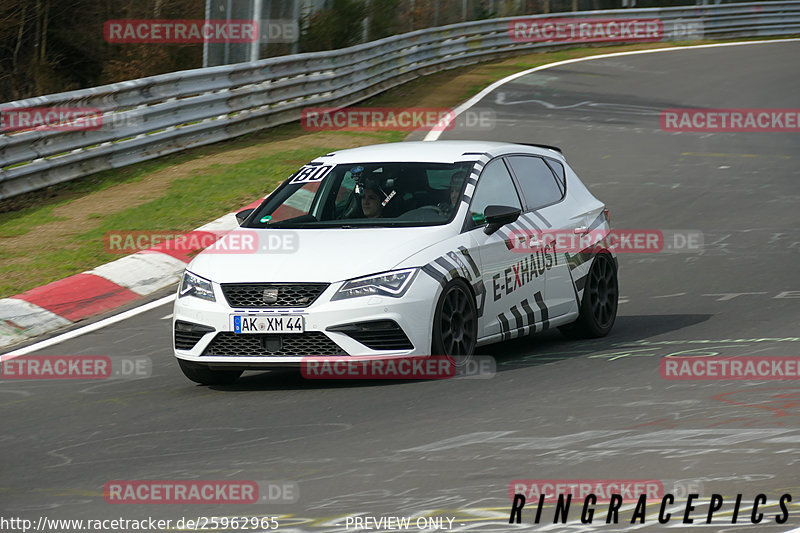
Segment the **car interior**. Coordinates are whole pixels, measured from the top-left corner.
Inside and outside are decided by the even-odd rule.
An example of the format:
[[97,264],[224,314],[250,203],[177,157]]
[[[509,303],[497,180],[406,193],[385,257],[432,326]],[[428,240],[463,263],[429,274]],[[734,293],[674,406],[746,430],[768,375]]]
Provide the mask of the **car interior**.
[[393,220],[399,223],[441,223],[450,219],[453,210],[449,192],[451,182],[455,176],[464,176],[470,163],[457,164],[411,163],[373,163],[366,164],[339,165],[322,181],[288,186],[280,195],[267,202],[258,209],[264,216],[255,216],[253,220],[265,225],[345,221],[363,224],[366,218],[362,208],[362,198],[368,190],[374,191],[381,204],[381,215],[369,222]]

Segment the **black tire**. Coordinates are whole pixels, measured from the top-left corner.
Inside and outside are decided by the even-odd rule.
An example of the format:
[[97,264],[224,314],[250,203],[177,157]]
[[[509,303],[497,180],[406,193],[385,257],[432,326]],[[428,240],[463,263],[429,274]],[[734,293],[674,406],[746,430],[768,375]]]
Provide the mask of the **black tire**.
[[455,279],[445,286],[435,308],[432,339],[432,355],[459,356],[470,356],[474,354],[476,348],[477,334],[477,310],[475,300],[468,285],[462,279]]
[[618,306],[619,290],[616,266],[611,256],[606,253],[600,253],[594,259],[587,277],[581,304],[579,317],[575,322],[559,328],[564,335],[570,338],[598,338],[606,336],[611,330],[615,322]]
[[234,383],[242,374],[243,370],[211,370],[208,366],[180,359],[178,359],[179,365],[183,373],[190,380],[205,385],[225,385]]

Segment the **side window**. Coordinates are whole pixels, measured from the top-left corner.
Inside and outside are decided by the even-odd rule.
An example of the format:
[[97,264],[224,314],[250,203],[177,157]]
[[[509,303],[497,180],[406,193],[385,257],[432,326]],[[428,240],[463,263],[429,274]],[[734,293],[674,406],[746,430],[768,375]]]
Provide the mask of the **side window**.
[[492,205],[515,207],[521,209],[521,204],[512,179],[505,165],[501,159],[495,159],[484,168],[479,178],[471,203],[470,211],[473,221],[478,224],[485,223],[484,212],[487,206]]
[[522,188],[528,209],[535,209],[558,202],[565,195],[553,172],[543,159],[533,156],[509,156],[508,160]]
[[553,159],[545,158],[545,161],[548,165],[553,171],[555,173],[563,193],[566,189],[566,185],[565,170],[563,164]]

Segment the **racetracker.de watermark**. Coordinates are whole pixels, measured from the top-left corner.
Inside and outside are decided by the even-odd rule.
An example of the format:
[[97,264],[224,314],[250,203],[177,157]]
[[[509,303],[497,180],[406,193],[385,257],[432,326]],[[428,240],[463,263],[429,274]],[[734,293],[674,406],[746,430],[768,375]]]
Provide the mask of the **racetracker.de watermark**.
[[299,41],[300,31],[298,21],[291,19],[265,19],[260,21],[260,43],[293,43]]
[[5,133],[29,130],[62,131],[72,131],[99,130],[103,124],[103,112],[97,108],[65,107],[14,108],[0,108],[0,131]]
[[184,44],[199,43],[248,43],[257,42],[260,38],[258,20],[223,20],[157,19],[118,19],[105,21],[103,29],[105,40],[110,43]]
[[130,128],[142,125],[143,120],[140,114],[132,112],[114,112],[104,113],[100,108],[78,107],[55,107],[10,108],[12,107],[0,108],[0,133],[12,133],[30,131],[56,131],[60,132],[77,131],[113,130],[119,128]]
[[613,494],[617,494],[625,498],[637,498],[643,494],[650,500],[661,499],[667,492],[678,498],[682,498],[693,493],[703,493],[704,484],[698,480],[669,480],[647,479],[634,480],[630,479],[587,479],[565,480],[529,479],[517,479],[510,482],[508,488],[509,498],[513,500],[516,494],[523,494],[528,502],[541,499],[545,502],[554,502],[560,497],[570,496],[574,499],[584,500],[588,495],[594,495],[597,501],[609,501]]
[[[715,492],[707,502],[700,500],[700,493],[689,493],[683,502],[677,504],[676,494],[665,493],[659,501],[654,501],[645,493],[639,494],[638,498],[626,498],[618,493],[612,494],[606,505],[598,506],[600,499],[590,492],[582,501],[560,494],[555,505],[546,505],[548,514],[552,510],[552,524],[566,524],[578,519],[583,526],[595,523],[618,524],[629,520],[629,524],[667,524],[671,522],[686,524],[706,524],[727,522],[731,524],[746,523],[757,524],[774,520],[776,524],[785,524],[790,518],[789,504],[793,499],[791,493],[785,493],[771,502],[763,492],[747,500],[743,493],[723,496]],[[528,500],[524,494],[518,493],[514,495],[508,523],[522,523],[522,514]],[[538,501],[531,502],[533,518],[532,524],[546,523],[550,521],[549,515],[543,518],[544,498],[540,497]],[[577,511],[578,515],[570,517],[570,510]],[[770,507],[777,510],[775,514],[769,511]],[[733,508],[723,509],[726,503]],[[619,516],[630,511],[630,516]],[[718,511],[721,516],[715,516]]]
[[418,130],[445,131],[456,127],[488,131],[495,127],[496,116],[493,110],[476,108],[467,110],[457,115],[453,109],[420,107],[414,108],[332,108],[304,108],[301,113],[301,126],[307,131],[413,131]]
[[104,236],[104,251],[113,254],[129,254],[145,250],[166,253],[175,253],[189,255],[203,250],[207,253],[223,254],[294,253],[299,249],[299,235],[295,231],[275,230],[256,231],[252,230],[240,229],[232,232],[224,231],[195,231],[187,233],[167,230],[153,231],[109,231]]
[[771,109],[765,108],[690,109],[673,108],[662,110],[660,114],[660,125],[662,130],[669,132],[800,132],[800,108]]
[[493,356],[420,356],[376,357],[362,356],[340,357],[332,356],[330,357],[306,357],[301,362],[301,375],[307,379],[345,379],[432,380],[456,378],[492,378],[496,372],[496,362]]
[[262,515],[258,516],[196,516],[165,519],[150,516],[138,518],[87,518],[75,519],[51,518],[41,515],[38,520],[0,516],[0,531],[27,533],[32,531],[51,532],[83,531],[97,533],[103,532],[184,531],[237,531],[241,530],[264,531],[280,529],[279,516]]
[[664,35],[664,28],[661,20],[654,18],[629,19],[621,18],[614,19],[606,18],[520,18],[509,21],[508,32],[510,39],[515,42],[607,42],[611,41],[632,42],[649,42],[660,41]]
[[634,498],[645,493],[649,499],[657,499],[662,497],[664,493],[664,484],[659,480],[601,479],[568,480],[517,479],[511,481],[508,486],[509,498],[513,500],[516,494],[523,494],[527,500],[537,500],[543,497],[543,501],[553,502],[557,500],[559,496],[571,496],[577,499],[583,499],[592,493],[599,501],[607,501],[614,494],[619,494],[627,498]]
[[220,480],[114,480],[105,483],[103,493],[106,502],[112,504],[287,504],[296,503],[299,499],[299,487],[296,482],[286,481]]
[[6,380],[61,379],[137,379],[150,377],[152,373],[152,362],[149,357],[143,356],[120,358],[112,358],[108,356],[94,355],[30,355],[4,360],[0,364],[0,379]]
[[791,356],[781,357],[736,356],[728,357],[688,357],[665,357],[660,360],[660,373],[662,378],[666,380],[800,380],[800,357]]
[[619,253],[657,253],[662,252],[685,253],[697,253],[703,249],[704,242],[703,233],[695,230],[616,229],[609,230],[605,229],[592,230],[574,229],[549,229],[547,230],[512,230],[508,241],[511,250],[518,253],[547,252],[566,253],[575,254],[601,247]]

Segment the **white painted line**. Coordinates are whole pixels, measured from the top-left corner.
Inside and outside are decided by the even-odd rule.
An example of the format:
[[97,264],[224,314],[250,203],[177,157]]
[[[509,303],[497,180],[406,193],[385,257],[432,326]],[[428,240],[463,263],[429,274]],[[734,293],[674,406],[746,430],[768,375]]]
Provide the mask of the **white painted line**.
[[172,302],[175,298],[175,295],[170,295],[165,297],[99,321],[33,344],[8,353],[0,356],[0,362],[16,358],[30,353],[62,342],[122,321],[137,315]]
[[786,39],[721,43],[687,46],[620,52],[597,55],[577,58],[546,64],[513,74],[493,83],[465,102],[458,106],[441,121],[425,136],[424,141],[436,141],[456,117],[473,106],[500,86],[531,73],[573,63],[621,56],[665,52],[697,49],[755,44],[770,44],[800,41],[798,38]]

